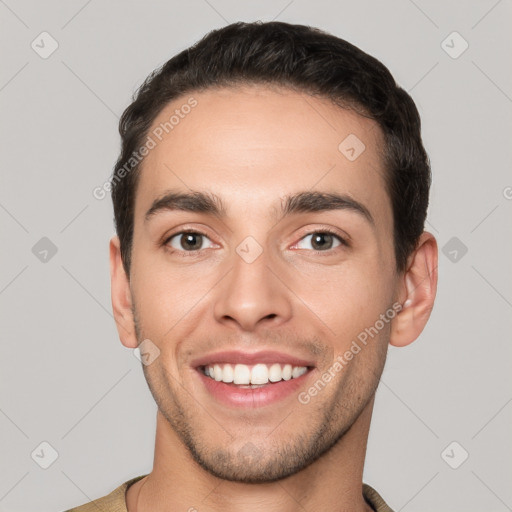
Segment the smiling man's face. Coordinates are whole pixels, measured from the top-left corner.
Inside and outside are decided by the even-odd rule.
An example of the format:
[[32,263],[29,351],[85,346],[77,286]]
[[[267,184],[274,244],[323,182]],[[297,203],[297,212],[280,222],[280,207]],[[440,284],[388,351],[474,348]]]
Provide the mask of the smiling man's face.
[[[138,341],[149,339],[161,352],[143,371],[171,436],[185,445],[199,465],[212,474],[228,480],[259,482],[276,480],[303,469],[339,442],[354,423],[369,420],[374,393],[383,368],[392,322],[387,322],[306,404],[297,399],[317,382],[349,348],[361,332],[370,327],[400,298],[402,278],[395,270],[392,210],[384,180],[381,131],[375,122],[306,94],[254,85],[192,93],[198,104],[145,158],[136,195],[129,297],[136,317]],[[204,374],[205,367],[246,361],[250,371],[256,364],[307,367],[305,375],[296,369],[294,378],[250,388],[220,382]],[[337,147],[351,133],[363,142],[366,149],[353,161]],[[166,121],[188,98],[181,98],[170,103],[153,123],[153,128]],[[219,352],[240,351],[240,360],[231,355]],[[279,352],[275,354],[248,356],[264,351]],[[229,368],[222,376],[229,381]]]

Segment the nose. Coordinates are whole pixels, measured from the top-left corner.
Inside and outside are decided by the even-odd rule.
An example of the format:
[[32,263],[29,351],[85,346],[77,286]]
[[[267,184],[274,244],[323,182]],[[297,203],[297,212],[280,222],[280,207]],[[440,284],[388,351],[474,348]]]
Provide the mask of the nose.
[[293,294],[285,284],[286,276],[282,275],[285,270],[281,267],[280,272],[277,264],[272,265],[270,259],[264,251],[257,259],[251,262],[246,261],[236,253],[233,256],[233,266],[226,276],[215,290],[215,297],[214,314],[217,321],[233,328],[246,331],[252,331],[260,327],[277,327],[288,321],[292,314],[292,300]]

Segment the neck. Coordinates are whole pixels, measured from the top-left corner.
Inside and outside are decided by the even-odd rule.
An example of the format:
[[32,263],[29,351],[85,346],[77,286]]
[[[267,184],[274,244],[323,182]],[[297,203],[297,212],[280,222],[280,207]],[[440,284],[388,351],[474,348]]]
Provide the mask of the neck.
[[169,510],[185,510],[207,512],[234,512],[242,509],[247,512],[265,511],[270,512],[295,512],[298,508],[306,510],[318,510],[368,512],[372,510],[362,496],[362,476],[369,429],[374,400],[372,399],[352,426],[331,449],[310,465],[297,473],[279,481],[260,484],[248,484],[222,480],[208,473],[195,462],[163,416],[158,411],[154,463],[152,472],[146,477],[132,485],[127,491],[126,498],[128,512],[163,512]]

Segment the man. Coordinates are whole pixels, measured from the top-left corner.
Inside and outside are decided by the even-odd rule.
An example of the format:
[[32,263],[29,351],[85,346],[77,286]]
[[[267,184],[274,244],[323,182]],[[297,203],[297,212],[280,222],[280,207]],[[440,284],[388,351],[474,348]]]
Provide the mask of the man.
[[111,181],[117,234],[110,242],[112,302],[120,339],[126,347],[140,350],[145,376],[158,408],[153,472],[133,478],[107,496],[72,510],[145,512],[182,511],[391,511],[381,496],[361,479],[375,393],[385,362],[388,344],[405,347],[421,334],[433,307],[437,284],[437,242],[424,228],[431,176],[428,158],[421,142],[419,115],[413,102],[381,63],[343,40],[310,27],[274,22],[233,24],[212,32],[150,75],[120,119],[122,149]]

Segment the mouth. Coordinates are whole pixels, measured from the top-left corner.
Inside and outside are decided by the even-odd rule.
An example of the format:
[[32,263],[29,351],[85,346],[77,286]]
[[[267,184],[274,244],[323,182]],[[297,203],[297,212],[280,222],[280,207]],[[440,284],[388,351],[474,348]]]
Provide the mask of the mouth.
[[239,364],[214,364],[206,366],[200,366],[199,369],[205,376],[216,381],[235,386],[252,389],[293,379],[297,379],[312,369],[308,366],[293,366],[290,364],[282,364],[278,363],[268,364],[259,363],[255,365]]
[[315,366],[313,362],[292,356],[274,352],[245,353],[237,352],[223,352],[195,361],[194,366],[201,381],[208,395],[216,401],[232,407],[260,407],[281,401],[299,391],[314,372]]

